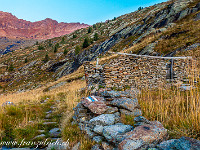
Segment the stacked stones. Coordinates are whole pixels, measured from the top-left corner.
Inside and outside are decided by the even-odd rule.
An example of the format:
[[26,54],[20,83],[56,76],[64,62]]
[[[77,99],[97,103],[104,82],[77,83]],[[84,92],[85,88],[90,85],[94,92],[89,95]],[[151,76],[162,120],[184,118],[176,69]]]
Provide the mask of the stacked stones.
[[[96,67],[89,63],[90,62],[85,63],[85,71],[87,75],[87,79],[88,83],[97,83],[96,79],[101,79],[106,87],[119,87],[117,88],[134,87],[141,88],[146,87],[150,88],[154,87],[158,87],[160,84],[165,83],[166,80],[169,75],[170,71],[171,59],[167,59],[160,57],[161,58],[155,57],[142,56],[137,56],[129,54],[122,54],[117,57],[110,60],[102,66],[100,73],[98,74],[95,73]],[[187,78],[188,76],[189,70],[188,72],[187,67],[191,65],[191,63],[188,59],[176,58],[178,59],[174,59],[172,69],[173,67],[174,81],[181,81]],[[99,80],[98,83],[100,83]]]
[[[111,149],[118,148],[122,150],[131,149],[136,149],[142,147],[149,147],[150,142],[153,146],[159,142],[157,141],[162,141],[167,134],[167,130],[163,127],[161,123],[155,121],[155,122],[148,121],[148,120],[141,116],[141,110],[139,109],[139,105],[137,100],[134,95],[130,92],[120,91],[113,91],[109,89],[100,89],[96,94],[96,96],[90,96],[82,99],[82,100],[74,109],[75,112],[73,118],[73,124],[77,124],[82,131],[86,133],[87,137],[100,144],[98,144],[93,147],[93,150],[98,149],[104,149],[106,150]],[[120,117],[124,115],[130,115],[135,116],[136,128],[130,125],[126,125],[122,123]],[[146,137],[151,137],[150,140]]]
[[89,63],[91,62],[88,61],[84,63],[84,68],[85,72],[86,82],[89,88],[89,86],[91,86],[95,87],[100,85],[105,86],[104,75],[103,67],[100,65],[95,65],[95,66]]

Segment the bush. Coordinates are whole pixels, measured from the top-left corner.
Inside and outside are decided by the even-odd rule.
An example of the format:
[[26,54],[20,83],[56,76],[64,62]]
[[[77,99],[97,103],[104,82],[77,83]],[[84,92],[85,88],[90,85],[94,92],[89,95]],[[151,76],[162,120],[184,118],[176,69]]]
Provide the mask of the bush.
[[14,68],[13,64],[11,64],[8,69],[9,71],[13,71],[14,69]]
[[27,63],[28,61],[27,57],[26,59],[25,57],[24,63]]
[[68,50],[66,48],[63,53],[65,56],[68,52]]
[[88,33],[91,33],[92,31],[92,27],[89,27],[88,29]]
[[80,46],[76,46],[75,51],[75,55],[78,55],[79,54],[81,49]]
[[95,33],[94,36],[94,41],[97,41],[99,39],[98,34],[99,33]]
[[38,48],[38,50],[44,50],[44,47],[41,45],[39,45]]
[[48,54],[46,54],[44,60],[43,59],[44,63],[45,63],[49,61],[49,57]]
[[73,37],[74,38],[76,38],[78,36],[74,34]]
[[55,45],[54,49],[54,53],[58,52],[57,51],[57,47]]
[[90,44],[89,43],[89,39],[87,38],[86,37],[83,43],[83,48],[87,48]]

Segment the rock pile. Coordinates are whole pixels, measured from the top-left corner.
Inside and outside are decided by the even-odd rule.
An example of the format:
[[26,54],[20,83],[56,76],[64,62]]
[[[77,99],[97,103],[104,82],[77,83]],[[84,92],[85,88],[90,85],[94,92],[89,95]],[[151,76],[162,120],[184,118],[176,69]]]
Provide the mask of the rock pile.
[[[128,91],[115,91],[108,89],[101,89],[92,95],[85,98],[82,98],[82,100],[74,109],[74,113],[73,120],[72,124],[78,124],[79,128],[86,134],[86,136],[96,142],[97,144],[92,147],[92,150],[124,150],[145,149],[164,150],[175,149],[179,150],[200,149],[200,141],[186,137],[183,137],[179,139],[173,139],[166,141],[168,137],[167,131],[160,122],[156,121],[150,121],[143,117],[139,106],[138,101],[135,97],[135,93]],[[120,118],[124,115],[129,115],[133,116],[134,126],[123,124]]]
[[[101,89],[95,93],[95,96],[89,96],[85,98],[82,98],[82,100],[74,109],[73,124],[77,124],[84,133],[91,139],[97,143],[92,149],[94,150],[101,149],[106,149],[104,150],[113,149],[118,149],[122,150],[143,148],[154,147],[159,143],[164,140],[167,136],[167,130],[163,127],[161,123],[157,121],[150,121],[143,117],[137,100],[134,94],[129,94],[132,92],[120,91],[115,91],[108,89]],[[130,125],[126,125],[121,122],[121,115],[130,115],[135,117],[133,121],[135,121],[135,127]]]

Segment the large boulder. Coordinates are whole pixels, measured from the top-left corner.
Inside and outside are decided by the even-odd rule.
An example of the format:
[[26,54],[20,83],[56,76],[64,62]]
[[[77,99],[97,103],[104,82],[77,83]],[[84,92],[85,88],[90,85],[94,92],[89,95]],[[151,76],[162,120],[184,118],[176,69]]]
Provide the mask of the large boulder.
[[104,136],[107,140],[107,141],[115,143],[116,143],[120,142],[118,141],[118,136],[119,138],[120,140],[121,138],[119,136],[121,136],[125,134],[127,132],[131,131],[133,128],[133,126],[129,125],[118,124],[118,125],[105,126],[103,130],[103,134]]
[[151,124],[142,125],[135,128],[134,129],[134,130],[129,132],[124,135],[125,138],[124,139],[119,145],[119,149],[122,150],[132,150],[142,148],[147,148],[151,143],[151,145],[155,145],[165,139],[167,135],[167,129],[165,129],[161,123],[157,121],[152,121]]
[[113,102],[112,100],[110,104],[114,106],[116,106],[120,108],[126,109],[130,111],[134,111],[134,109],[139,107],[138,100],[137,99],[123,98],[116,98],[118,99],[114,99]]
[[182,137],[179,139],[174,139],[166,141],[163,142],[156,146],[160,149],[163,150],[177,149],[175,150],[199,150],[200,148],[200,141],[198,140],[187,137]]
[[90,120],[89,123],[95,126],[98,125],[106,126],[115,124],[115,123],[118,119],[118,117],[116,115],[112,114],[103,114],[101,115],[96,117]]

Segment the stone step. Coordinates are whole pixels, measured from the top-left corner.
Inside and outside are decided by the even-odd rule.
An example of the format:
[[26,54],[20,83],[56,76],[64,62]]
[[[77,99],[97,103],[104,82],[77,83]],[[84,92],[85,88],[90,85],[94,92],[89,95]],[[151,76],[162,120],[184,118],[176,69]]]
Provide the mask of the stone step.
[[48,125],[55,124],[59,124],[56,122],[44,122],[43,125]]

